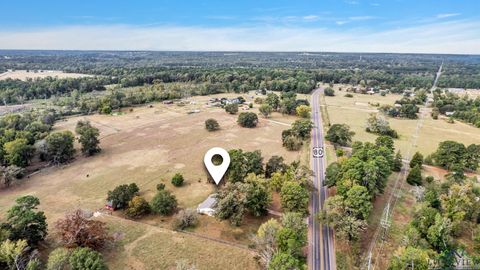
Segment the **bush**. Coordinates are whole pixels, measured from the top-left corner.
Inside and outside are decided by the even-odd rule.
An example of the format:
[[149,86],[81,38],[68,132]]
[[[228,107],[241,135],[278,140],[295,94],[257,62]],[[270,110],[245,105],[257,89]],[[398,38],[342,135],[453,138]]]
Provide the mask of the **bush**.
[[433,182],[434,181],[434,177],[432,176],[427,176],[425,179],[428,184],[429,182],[429,184]]
[[165,184],[163,183],[158,183],[156,187],[157,191],[164,190],[165,188]]
[[150,203],[150,207],[153,212],[163,215],[168,215],[170,214],[176,209],[177,205],[177,201],[174,195],[173,195],[169,192],[165,190],[161,190],[160,192],[159,190]]
[[310,113],[311,109],[310,106],[305,105],[301,105],[296,108],[296,112],[299,117],[306,118],[310,118]]
[[47,265],[47,270],[59,270],[68,269],[69,263],[69,255],[70,257],[69,251],[65,248],[56,248],[56,249],[52,251],[49,255]]
[[148,203],[143,197],[139,196],[134,196],[130,202],[129,202],[127,210],[125,211],[125,215],[130,218],[134,219],[139,218],[149,213],[150,209],[150,207]]
[[349,93],[348,93],[344,95],[344,97],[351,98],[353,98],[353,95]]
[[273,109],[269,104],[262,104],[259,108],[260,113],[266,118],[268,118],[268,116],[272,113]]
[[352,142],[352,138],[355,134],[355,132],[351,131],[349,126],[345,124],[333,124],[329,129],[325,137],[327,140],[335,144],[337,144],[343,146],[348,146]]
[[173,228],[176,230],[183,230],[189,227],[192,227],[197,225],[198,221],[198,215],[195,209],[187,208],[189,209],[182,210],[177,214],[175,215],[173,223]]
[[336,151],[336,155],[337,157],[341,157],[345,155],[343,154],[345,154],[343,149],[339,148],[341,149],[337,149]]
[[296,136],[292,135],[290,135],[283,138],[282,143],[285,148],[290,151],[299,151],[303,144],[302,140]]
[[325,96],[334,96],[335,94],[335,92],[333,88],[329,87],[327,87],[324,91]]
[[220,127],[218,123],[215,119],[210,118],[205,121],[205,126],[208,131],[215,131],[220,129]]
[[172,177],[171,182],[174,186],[178,187],[182,186],[184,182],[184,178],[182,174],[178,173],[177,173]]
[[101,254],[89,248],[76,248],[71,254],[69,260],[71,270],[106,270],[108,269],[104,262]]
[[258,118],[256,114],[252,112],[243,112],[238,116],[238,120],[237,121],[240,126],[250,128],[255,128],[258,123]]
[[227,104],[226,106],[225,104],[225,108],[224,106],[226,112],[232,114],[236,114],[238,111],[238,104]]

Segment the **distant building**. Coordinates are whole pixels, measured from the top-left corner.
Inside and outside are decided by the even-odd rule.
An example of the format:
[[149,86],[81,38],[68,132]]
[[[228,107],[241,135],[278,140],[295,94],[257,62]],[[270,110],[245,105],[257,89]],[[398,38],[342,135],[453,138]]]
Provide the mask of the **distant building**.
[[216,201],[215,196],[217,194],[210,194],[207,199],[198,205],[197,209],[197,213],[202,214],[209,215],[207,216],[212,216],[215,214],[215,210],[213,209],[213,205],[214,205]]
[[456,112],[452,111],[454,112],[445,112],[446,117],[447,116],[451,116]]

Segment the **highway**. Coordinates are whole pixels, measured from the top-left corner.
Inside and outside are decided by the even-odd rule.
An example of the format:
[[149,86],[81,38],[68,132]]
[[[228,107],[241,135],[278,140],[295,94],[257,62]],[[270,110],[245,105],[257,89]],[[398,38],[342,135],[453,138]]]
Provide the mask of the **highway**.
[[316,218],[323,206],[324,202],[328,195],[327,188],[323,185],[326,166],[326,159],[323,153],[319,156],[316,150],[314,156],[314,149],[324,149],[324,144],[323,125],[319,101],[319,98],[324,89],[320,88],[313,91],[311,100],[312,114],[312,120],[314,125],[311,136],[311,168],[313,172],[313,181],[315,189],[311,194],[310,207],[309,230],[309,245],[308,264],[310,270],[332,270],[336,269],[335,262],[334,240],[333,231],[328,227],[320,224]]

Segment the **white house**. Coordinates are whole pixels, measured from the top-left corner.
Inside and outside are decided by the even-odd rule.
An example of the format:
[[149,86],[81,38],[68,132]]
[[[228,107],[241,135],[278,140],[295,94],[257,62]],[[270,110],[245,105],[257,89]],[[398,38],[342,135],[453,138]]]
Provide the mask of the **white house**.
[[213,216],[215,213],[215,209],[214,211],[213,206],[216,201],[215,196],[217,194],[211,194],[207,199],[198,205],[197,209],[197,213],[202,214],[204,214],[209,216]]

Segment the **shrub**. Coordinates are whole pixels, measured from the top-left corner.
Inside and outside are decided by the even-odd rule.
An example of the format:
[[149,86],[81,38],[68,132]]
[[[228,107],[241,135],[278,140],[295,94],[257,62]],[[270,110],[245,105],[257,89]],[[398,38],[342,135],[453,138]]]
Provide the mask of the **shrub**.
[[335,92],[333,88],[329,87],[327,87],[324,91],[325,96],[334,96],[335,94]]
[[214,119],[210,118],[205,121],[205,126],[208,131],[215,131],[220,129],[219,123]]
[[266,118],[268,118],[268,116],[272,113],[273,109],[269,104],[262,104],[259,108],[260,113]]
[[129,202],[127,210],[125,211],[125,215],[131,218],[136,219],[134,218],[139,218],[149,213],[150,209],[150,207],[148,203],[143,197],[139,196],[134,196],[130,202]]
[[311,109],[310,106],[305,105],[301,105],[296,108],[296,112],[299,117],[306,118],[310,118],[310,113]]
[[191,227],[196,226],[196,225],[198,221],[198,215],[195,209],[187,208],[189,209],[182,210],[177,214],[175,215],[173,223],[173,228],[176,230],[183,230],[189,227]]
[[71,270],[106,270],[108,269],[104,262],[101,254],[89,248],[76,248],[71,254],[69,260]]
[[349,126],[345,124],[333,124],[329,129],[325,137],[327,140],[335,144],[337,144],[343,146],[347,146],[352,142],[352,138],[355,134],[355,132],[351,131]]
[[421,153],[417,152],[413,155],[413,156],[411,160],[410,161],[410,168],[412,168],[419,165],[420,169],[423,163],[423,155]]
[[49,255],[47,265],[47,270],[59,270],[68,269],[69,263],[69,255],[70,257],[69,251],[65,248],[56,248],[56,249],[52,251]]
[[184,182],[184,178],[182,174],[178,173],[177,173],[172,177],[171,182],[174,186],[178,187],[182,186]]
[[255,128],[258,123],[258,118],[256,114],[252,112],[243,112],[239,114],[238,119],[237,121],[240,126],[250,128]]
[[177,205],[177,201],[174,195],[173,195],[169,192],[165,190],[161,190],[160,192],[159,190],[150,203],[150,207],[153,212],[163,215],[168,215],[170,214],[176,209]]
[[228,104],[224,107],[226,112],[230,114],[236,114],[238,111],[238,104],[235,104],[231,103],[233,104]]
[[336,156],[339,157],[345,156],[344,155],[344,150],[340,148],[336,150]]
[[290,151],[299,151],[303,144],[302,140],[296,136],[292,135],[290,135],[283,138],[282,143],[285,148]]
[[427,183],[432,183],[434,181],[434,177],[432,176],[427,176],[425,179]]
[[163,183],[158,183],[156,187],[157,191],[164,190],[165,188],[165,184]]
[[344,95],[344,97],[351,98],[353,98],[353,95],[349,93],[348,93]]

